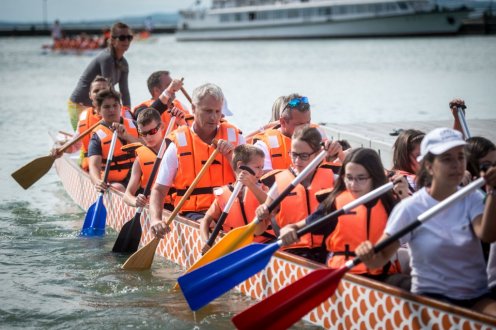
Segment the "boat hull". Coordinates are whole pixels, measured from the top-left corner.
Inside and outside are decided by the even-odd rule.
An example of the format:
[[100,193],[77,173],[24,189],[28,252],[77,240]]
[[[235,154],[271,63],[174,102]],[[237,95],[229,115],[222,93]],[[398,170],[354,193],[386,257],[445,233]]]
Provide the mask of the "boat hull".
[[[411,329],[430,328],[453,329],[494,329],[496,319],[484,315],[419,296],[355,275],[347,274],[341,282],[334,296],[308,314],[304,319],[312,323],[326,328],[363,329]],[[312,271],[323,266],[292,255],[277,252],[265,269],[241,284],[236,289],[247,295],[260,300],[277,291]],[[185,218],[177,217],[171,225],[172,231],[160,243],[157,249],[157,254],[186,268],[190,267],[200,255],[201,243],[198,224]],[[66,191],[79,206],[86,210],[96,199],[98,194],[87,173],[81,170],[77,164],[65,155],[55,161],[55,167]],[[134,216],[135,209],[124,204],[121,192],[110,190],[104,199],[107,210],[107,225],[118,232],[125,222]],[[145,209],[141,218],[143,233],[141,240],[142,246],[154,238],[149,231],[148,210]],[[164,210],[164,221],[170,215]]]
[[469,15],[467,10],[454,11],[421,13],[397,16],[333,20],[319,22],[301,21],[293,23],[279,24],[274,23],[234,25],[230,26],[202,27],[197,26],[186,29],[179,29],[176,33],[177,41],[212,40],[267,39],[316,38],[371,37],[387,36],[391,37],[398,36],[454,34],[459,31],[463,20]]

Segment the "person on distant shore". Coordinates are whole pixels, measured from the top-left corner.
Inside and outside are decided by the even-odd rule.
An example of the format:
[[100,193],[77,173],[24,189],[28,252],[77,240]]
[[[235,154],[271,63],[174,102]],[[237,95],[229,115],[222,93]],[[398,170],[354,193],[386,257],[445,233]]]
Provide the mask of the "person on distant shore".
[[416,191],[416,174],[419,168],[419,163],[416,158],[420,155],[420,145],[425,133],[421,131],[413,129],[407,129],[400,133],[393,146],[393,166],[392,170],[394,173],[404,175],[408,182],[408,189],[411,194]]
[[[282,100],[287,101],[281,111],[279,121],[280,125],[257,134],[253,138],[253,144],[257,147],[264,151],[265,156],[264,169],[265,172],[275,169],[287,169],[293,163],[290,156],[291,142],[291,137],[297,127],[300,126],[310,124],[311,118],[310,105],[307,98],[298,94],[291,94]],[[319,129],[323,141],[327,140],[325,132]],[[340,153],[340,159],[344,159],[344,154]],[[318,125],[311,124],[311,125],[318,128]]]
[[[144,141],[145,145],[138,147],[135,151],[136,156],[131,170],[130,177],[124,196],[124,202],[130,206],[139,207],[144,207],[148,202],[148,197],[142,194],[150,177],[155,162],[165,134],[165,127],[157,110],[151,108],[147,108],[140,112],[137,119],[138,133]],[[173,200],[172,195],[174,191],[171,189],[164,200],[164,209],[173,210]],[[139,192],[137,196],[135,194]]]
[[89,174],[92,181],[98,191],[107,189],[109,186],[108,182],[103,182],[102,176],[110,150],[113,133],[116,129],[118,135],[107,181],[111,183],[112,186],[120,191],[124,192],[129,178],[129,173],[134,161],[134,155],[121,150],[123,145],[136,142],[143,142],[139,138],[135,122],[129,119],[121,117],[121,113],[120,94],[112,89],[108,89],[99,92],[95,97],[97,112],[102,116],[103,122],[93,130],[88,149]]
[[[496,241],[496,166],[491,166],[483,175],[489,188],[485,203],[483,194],[479,191],[474,191],[430,219],[412,232],[407,234],[378,253],[374,253],[372,242],[366,241],[360,244],[354,252],[370,268],[382,267],[396,251],[401,243],[407,243],[410,249],[412,273],[412,292],[485,313],[496,316],[496,296],[489,291],[485,265],[480,240],[491,242]],[[396,206],[393,211],[380,241],[398,232],[416,220],[418,216],[452,195],[458,190],[466,168],[466,144],[460,132],[449,128],[437,128],[428,133],[421,142],[420,167],[417,180],[419,190]]]
[[60,25],[60,21],[57,19],[56,21],[55,19],[53,26],[52,24],[51,34],[53,41],[54,46],[61,38],[62,40],[62,29]]
[[[179,90],[177,87],[178,83],[172,84],[173,80],[170,76],[169,71],[155,71],[147,78],[147,86],[152,98],[141,103],[132,109],[132,114],[134,118],[138,117],[140,112],[147,108],[156,107],[156,109],[161,115],[163,124],[167,127],[172,116],[176,116],[176,124],[174,125],[174,129],[181,125],[187,125],[186,120],[192,121],[193,118],[187,109],[179,100],[175,98],[175,93]],[[155,101],[160,98],[162,93],[167,90],[170,96],[167,100],[164,96],[164,103]]]
[[111,29],[111,37],[108,48],[104,50],[95,58],[90,62],[81,76],[68,102],[68,109],[72,127],[76,130],[78,118],[81,112],[87,107],[91,107],[92,105],[89,95],[90,84],[97,75],[101,75],[109,80],[112,86],[119,85],[119,90],[122,96],[122,103],[125,108],[130,109],[131,102],[128,84],[129,65],[127,61],[124,57],[124,53],[128,50],[133,37],[132,32],[128,25],[121,22],[116,22]]
[[[208,209],[214,200],[213,189],[234,182],[236,178],[231,165],[233,151],[236,146],[245,143],[244,137],[238,128],[228,122],[221,122],[223,101],[224,97],[221,89],[216,85],[208,83],[198,87],[193,91],[192,100],[192,111],[194,115],[194,121],[191,126],[181,126],[170,135],[170,141],[150,196],[151,230],[156,237],[163,238],[168,228],[162,220],[163,200],[171,187],[175,187],[177,194],[174,205],[177,206],[189,187],[195,179],[210,156],[216,148],[219,152],[212,165],[211,165],[198,183],[192,194],[182,207],[181,212],[184,216],[194,220],[200,220]],[[175,80],[170,84],[178,83],[174,90],[179,90],[182,85],[181,80]],[[162,95],[166,92],[165,101],[171,97],[167,89]],[[213,145],[214,140],[218,141],[217,146]]]
[[[255,211],[258,206],[266,200],[268,188],[261,184],[259,180],[262,175],[263,171],[264,154],[261,150],[251,145],[244,144],[236,147],[233,153],[232,167],[236,174],[237,180],[243,184],[243,188],[240,192],[239,196],[234,201],[222,227],[223,232],[226,233],[235,228],[249,224],[255,218]],[[233,188],[233,184],[229,184],[222,187],[214,189],[215,200],[207,211],[205,215],[200,221],[200,233],[203,244],[202,255],[212,247],[206,244],[209,237],[209,230],[212,223],[217,221],[221,215],[228,201],[232,194]],[[265,229],[265,224],[260,224],[255,232],[254,242],[263,242],[268,240],[269,238],[262,235]],[[253,171],[254,175],[239,167],[244,166],[249,168]]]

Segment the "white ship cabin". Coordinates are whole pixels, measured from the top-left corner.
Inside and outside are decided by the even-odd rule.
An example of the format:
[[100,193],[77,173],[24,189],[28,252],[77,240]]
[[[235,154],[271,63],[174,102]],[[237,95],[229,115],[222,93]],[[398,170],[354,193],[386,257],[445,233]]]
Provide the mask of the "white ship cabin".
[[315,23],[366,18],[405,15],[434,10],[435,6],[426,0],[270,0],[266,1],[258,0],[213,0],[211,8],[206,8],[200,4],[190,9],[180,12],[182,19],[179,24],[179,29],[186,30],[200,28],[220,28],[265,25],[272,25],[300,23]]

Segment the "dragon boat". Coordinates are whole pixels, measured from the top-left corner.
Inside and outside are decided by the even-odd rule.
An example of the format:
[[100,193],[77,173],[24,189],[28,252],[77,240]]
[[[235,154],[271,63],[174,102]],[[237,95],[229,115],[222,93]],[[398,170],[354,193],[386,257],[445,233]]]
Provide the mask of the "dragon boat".
[[[421,296],[353,274],[346,274],[336,291],[335,295],[305,316],[304,320],[327,329],[483,329],[487,330],[496,328],[496,318]],[[300,257],[278,251],[265,269],[236,287],[238,291],[257,300],[263,299],[314,270],[325,266]],[[178,216],[171,225],[171,231],[160,243],[157,249],[157,254],[188,269],[201,254],[201,242],[198,223]],[[97,193],[88,174],[80,168],[70,156],[66,155],[55,161],[55,167],[65,189],[75,203],[85,210],[97,199]],[[133,217],[136,210],[123,202],[123,194],[111,188],[104,198],[107,211],[107,226],[118,232],[127,220]],[[143,233],[140,244],[143,245],[153,239],[148,221],[148,210],[145,209],[141,218]],[[164,210],[164,220],[168,218],[169,212]]]

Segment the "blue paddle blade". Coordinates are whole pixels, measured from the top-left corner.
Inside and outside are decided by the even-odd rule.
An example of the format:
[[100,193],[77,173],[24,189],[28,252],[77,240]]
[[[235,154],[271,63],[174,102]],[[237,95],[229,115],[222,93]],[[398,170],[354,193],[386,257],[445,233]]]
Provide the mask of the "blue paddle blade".
[[104,204],[103,199],[103,194],[100,195],[95,203],[91,205],[87,212],[80,235],[81,236],[103,236],[105,233],[105,224],[107,215],[107,211]]
[[185,274],[178,278],[178,282],[187,301],[191,309],[195,311],[199,309],[255,274],[264,268],[270,260],[271,256],[280,248],[276,242],[269,245],[254,243],[224,256],[204,266]]

